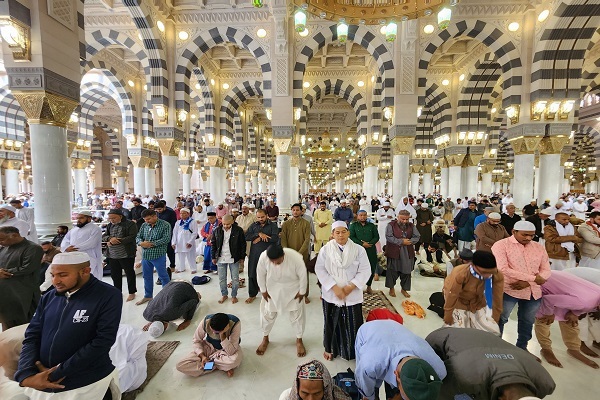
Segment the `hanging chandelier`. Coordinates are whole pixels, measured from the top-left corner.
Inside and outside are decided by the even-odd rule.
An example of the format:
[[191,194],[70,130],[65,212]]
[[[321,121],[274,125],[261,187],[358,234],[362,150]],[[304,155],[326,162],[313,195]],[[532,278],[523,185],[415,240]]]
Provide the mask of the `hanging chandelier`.
[[325,19],[336,21],[344,20],[344,24],[357,25],[380,25],[385,26],[386,41],[394,41],[397,30],[397,24],[393,21],[403,21],[430,16],[434,13],[438,13],[438,26],[444,30],[449,24],[452,12],[450,7],[457,5],[459,0],[293,0],[294,5],[305,14],[302,29],[298,30],[298,24],[295,29],[299,32],[304,31],[307,12]]

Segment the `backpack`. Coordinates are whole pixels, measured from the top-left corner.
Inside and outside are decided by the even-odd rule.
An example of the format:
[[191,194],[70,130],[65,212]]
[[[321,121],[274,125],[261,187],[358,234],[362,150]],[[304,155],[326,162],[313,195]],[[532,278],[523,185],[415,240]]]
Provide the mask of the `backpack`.
[[360,400],[361,396],[356,385],[355,376],[354,372],[348,367],[347,372],[341,372],[336,374],[333,379],[336,385],[342,389],[345,393],[349,395],[352,400]]
[[427,308],[428,309],[435,312],[438,316],[443,319],[444,317],[444,310],[445,300],[442,292],[433,292],[429,298],[430,304]]

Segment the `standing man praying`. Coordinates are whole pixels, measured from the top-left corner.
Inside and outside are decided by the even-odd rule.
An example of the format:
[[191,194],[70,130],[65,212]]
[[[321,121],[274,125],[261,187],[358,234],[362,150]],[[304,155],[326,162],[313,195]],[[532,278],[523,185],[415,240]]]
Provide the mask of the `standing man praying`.
[[367,293],[372,293],[371,285],[376,272],[378,263],[376,245],[379,240],[379,235],[377,227],[371,222],[367,221],[367,212],[363,210],[359,210],[357,217],[357,221],[352,223],[350,226],[350,240],[357,244],[365,249],[369,261],[371,273],[369,278],[366,283],[367,287]]
[[92,215],[91,211],[81,211],[77,213],[76,226],[66,234],[61,244],[61,253],[79,251],[87,253],[90,258],[90,264],[91,272],[96,278],[101,280],[103,276],[102,257],[102,229],[92,222]]
[[[301,254],[306,265],[308,263],[310,255],[310,247],[311,227],[309,222],[302,217],[302,208],[301,204],[297,203],[291,206],[292,217],[283,223],[280,236],[282,248],[290,248]],[[311,301],[308,299],[309,287],[309,282],[307,278],[307,285],[305,293],[305,301],[307,304]]]

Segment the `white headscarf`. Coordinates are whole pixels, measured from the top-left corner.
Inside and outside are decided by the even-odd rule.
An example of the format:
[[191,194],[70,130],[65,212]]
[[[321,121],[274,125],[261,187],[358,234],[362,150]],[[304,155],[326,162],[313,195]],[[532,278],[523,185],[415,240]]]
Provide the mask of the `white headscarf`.
[[[415,219],[416,217],[416,211],[410,203],[407,196],[404,196],[398,204],[395,210],[395,211],[397,215],[399,211],[403,210],[407,210],[411,214],[411,218]],[[404,202],[404,198],[405,199],[407,200],[407,204],[405,206]]]
[[322,249],[326,254],[325,268],[330,276],[335,280],[337,285],[343,287],[347,285],[349,281],[345,270],[356,260],[358,253],[358,248],[359,246],[349,239],[343,248],[343,252],[339,250],[341,246],[334,240],[330,240]]

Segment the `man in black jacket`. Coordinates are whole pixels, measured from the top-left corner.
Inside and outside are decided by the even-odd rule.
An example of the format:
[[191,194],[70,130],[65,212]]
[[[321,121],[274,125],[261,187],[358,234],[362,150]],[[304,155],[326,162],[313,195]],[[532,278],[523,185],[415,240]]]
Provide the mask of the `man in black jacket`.
[[125,271],[129,294],[126,301],[130,301],[134,299],[137,291],[136,284],[136,275],[134,270],[134,266],[136,251],[136,236],[138,232],[138,227],[134,222],[125,218],[121,209],[113,209],[108,212],[107,218],[109,222],[101,241],[107,244],[106,257],[107,255],[107,262],[111,270],[111,277],[113,281],[113,285],[120,291],[122,291],[122,276],[123,270]]
[[54,289],[43,296],[32,320],[26,331],[15,379],[25,390],[27,398],[44,399],[54,398],[56,392],[69,392],[60,398],[71,399],[103,399],[109,389],[113,398],[120,398],[120,390],[118,384],[118,373],[111,361],[109,352],[116,339],[121,316],[123,302],[121,292],[91,275],[90,258],[85,252],[69,252],[56,255],[51,266]]
[[[171,235],[177,222],[177,215],[173,209],[167,206],[165,200],[161,200],[155,203],[154,208],[158,215],[158,218],[167,222],[171,225]],[[169,275],[169,278],[175,270],[176,263],[175,260],[175,254],[174,250],[171,246],[167,246],[167,256],[169,260],[170,264],[170,269],[166,269]],[[160,285],[159,280],[156,284]]]
[[552,210],[548,209],[543,209],[538,213],[526,218],[526,220],[534,224],[536,230],[535,232],[535,236],[533,240],[542,244],[544,244],[544,228],[546,223],[549,222],[549,219],[552,214]]
[[228,214],[222,217],[222,223],[214,230],[211,241],[211,256],[213,264],[216,264],[218,269],[219,281],[222,297],[218,302],[221,304],[228,299],[227,276],[227,270],[229,269],[231,273],[232,283],[232,303],[238,303],[237,292],[239,285],[239,261],[244,259],[246,255],[246,241],[243,229],[238,226],[231,215]]
[[144,222],[144,220],[142,216],[141,215],[144,210],[147,208],[143,206],[142,203],[141,199],[135,197],[132,201],[134,205],[134,206],[130,211],[130,216],[132,221],[136,223],[138,230]]
[[482,330],[445,327],[430,333],[425,339],[431,346],[439,357],[444,361],[448,374],[444,380],[439,400],[468,399],[483,399],[516,400],[524,398],[542,398],[553,393],[556,385],[551,376],[531,354],[505,341],[496,335]]

